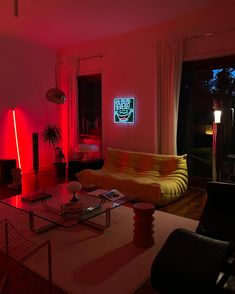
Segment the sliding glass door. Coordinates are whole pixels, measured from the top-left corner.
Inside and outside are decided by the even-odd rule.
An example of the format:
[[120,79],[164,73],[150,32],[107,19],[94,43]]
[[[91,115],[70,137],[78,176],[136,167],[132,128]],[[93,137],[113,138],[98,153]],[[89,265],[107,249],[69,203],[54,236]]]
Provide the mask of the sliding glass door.
[[213,101],[218,100],[222,105],[222,114],[220,127],[221,131],[220,141],[221,147],[217,156],[221,158],[222,163],[220,169],[222,180],[227,180],[229,176],[233,173],[233,161],[235,163],[235,127],[234,120],[235,98],[235,56],[223,58],[189,62],[185,62],[183,66],[179,107],[177,142],[177,146],[178,154],[188,154],[188,165],[190,175],[202,177],[212,178],[212,148],[213,132],[212,128],[213,124]]

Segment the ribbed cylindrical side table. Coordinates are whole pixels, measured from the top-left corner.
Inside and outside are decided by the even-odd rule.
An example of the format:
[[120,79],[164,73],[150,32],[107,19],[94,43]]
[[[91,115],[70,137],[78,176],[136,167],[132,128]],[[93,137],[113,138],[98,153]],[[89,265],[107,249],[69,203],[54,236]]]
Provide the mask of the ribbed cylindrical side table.
[[155,210],[155,208],[153,204],[149,203],[143,203],[145,202],[141,203],[137,203],[133,205],[134,214],[134,229],[133,242],[136,246],[145,248],[150,247],[154,244],[154,219],[153,214]]

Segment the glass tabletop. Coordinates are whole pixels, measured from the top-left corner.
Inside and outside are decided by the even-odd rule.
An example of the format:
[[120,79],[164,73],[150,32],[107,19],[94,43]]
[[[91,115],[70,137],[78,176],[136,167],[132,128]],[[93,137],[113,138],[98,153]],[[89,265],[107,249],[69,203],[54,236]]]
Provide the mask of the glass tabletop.
[[[13,196],[5,199],[0,200],[0,203],[2,203],[38,217],[52,223],[66,227],[70,227],[95,217],[107,211],[108,209],[111,210],[135,199],[134,197],[125,196],[116,200],[112,201],[107,200],[102,197],[95,191],[88,193],[90,194],[80,193],[78,195],[78,201],[74,203],[70,202],[72,195],[66,190],[66,182],[52,187],[47,188],[43,191],[37,191],[30,193]],[[44,197],[42,199],[35,201],[28,201],[27,198],[31,198],[32,196],[39,195],[41,192]]]

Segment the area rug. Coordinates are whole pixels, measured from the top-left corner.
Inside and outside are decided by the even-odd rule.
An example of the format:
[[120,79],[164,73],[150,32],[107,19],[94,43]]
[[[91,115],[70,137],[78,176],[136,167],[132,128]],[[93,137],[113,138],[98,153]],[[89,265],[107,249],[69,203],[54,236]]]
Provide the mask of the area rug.
[[[97,294],[111,293],[114,294],[127,294],[135,292],[149,277],[151,265],[153,260],[171,231],[179,227],[195,230],[198,222],[193,220],[158,211],[155,212],[154,216],[155,244],[151,247],[147,249],[140,248],[135,246],[132,241],[133,235],[133,218],[134,214],[132,208],[123,206],[113,210],[111,214],[112,219],[110,228],[104,232],[100,232],[85,225],[79,225],[70,229],[64,229],[58,227],[39,235],[33,233],[29,231],[27,214],[2,204],[0,204],[0,211],[1,219],[8,218],[23,235],[29,239],[40,244],[50,238],[52,245],[53,283],[68,293]],[[47,279],[47,252],[42,251],[31,259],[27,264],[30,269]],[[103,221],[103,215],[96,221]]]

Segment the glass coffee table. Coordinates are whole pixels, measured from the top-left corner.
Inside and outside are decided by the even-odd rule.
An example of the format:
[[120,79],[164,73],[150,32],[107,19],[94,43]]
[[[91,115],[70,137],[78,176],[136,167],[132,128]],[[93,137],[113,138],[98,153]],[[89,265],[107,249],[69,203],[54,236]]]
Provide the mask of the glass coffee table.
[[[110,201],[98,196],[98,189],[88,193],[79,193],[79,198],[78,202],[72,203],[70,201],[72,197],[68,192],[66,188],[67,183],[65,183],[50,187],[43,191],[36,191],[31,193],[13,196],[5,199],[0,200],[0,203],[5,204],[27,213],[29,216],[29,226],[30,230],[36,233],[40,233],[50,229],[56,226],[61,226],[67,228],[69,228],[81,223],[88,224],[98,229],[105,230],[110,226],[111,210],[136,199],[138,197],[133,197],[125,196],[116,200]],[[102,224],[95,222],[94,218],[101,214],[105,214],[104,223]],[[49,223],[45,225],[36,227],[35,220],[38,218]],[[33,200],[31,198],[35,196],[39,199]],[[38,195],[42,195],[42,197],[37,197]]]

